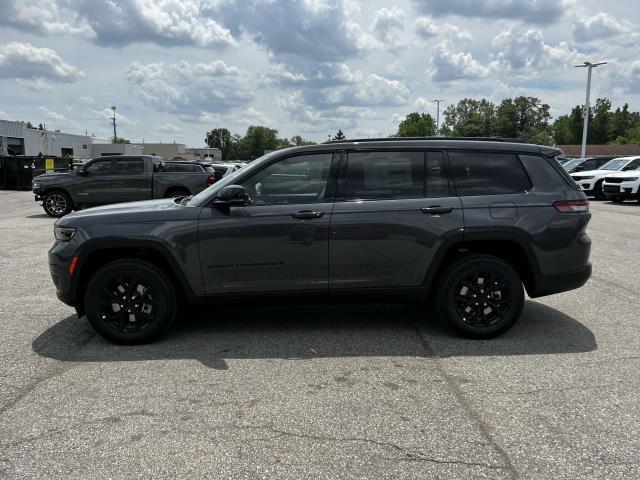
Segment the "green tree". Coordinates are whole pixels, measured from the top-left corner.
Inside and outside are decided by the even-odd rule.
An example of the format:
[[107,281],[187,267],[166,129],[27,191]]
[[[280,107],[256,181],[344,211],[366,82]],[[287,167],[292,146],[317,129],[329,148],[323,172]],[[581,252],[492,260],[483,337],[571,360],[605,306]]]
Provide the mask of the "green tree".
[[292,146],[297,146],[314,145],[317,143],[316,142],[302,138],[300,135],[296,135],[291,137],[289,141]]
[[470,137],[487,136],[494,136],[496,119],[495,114],[496,109],[494,104],[485,99],[477,100],[469,98],[461,99],[456,105],[449,105],[444,112],[443,133],[454,136],[466,136]]
[[611,111],[611,101],[605,98],[598,98],[591,112],[592,114],[592,120],[590,120],[588,135],[588,142],[592,144],[607,144],[611,139],[613,131],[613,114]]
[[232,141],[232,137],[230,131],[225,128],[216,128],[206,133],[205,142],[209,148],[217,148],[221,150],[223,160],[228,160]]
[[339,129],[335,135],[334,134],[333,140],[342,140],[346,139],[346,137],[341,129]]
[[396,136],[401,137],[415,137],[434,136],[437,132],[437,128],[435,120],[430,114],[414,112],[407,115],[403,121],[399,125]]
[[555,120],[553,124],[553,135],[554,141],[556,145],[564,145],[575,144],[571,127],[571,121],[569,115],[562,115]]
[[116,137],[112,139],[112,143],[115,144],[129,144],[130,142],[130,141],[124,138],[120,137]]
[[246,136],[242,139],[245,149],[245,155],[249,155],[245,159],[253,160],[263,155],[266,150],[276,150],[278,146],[278,130],[262,126],[250,126],[247,130]]

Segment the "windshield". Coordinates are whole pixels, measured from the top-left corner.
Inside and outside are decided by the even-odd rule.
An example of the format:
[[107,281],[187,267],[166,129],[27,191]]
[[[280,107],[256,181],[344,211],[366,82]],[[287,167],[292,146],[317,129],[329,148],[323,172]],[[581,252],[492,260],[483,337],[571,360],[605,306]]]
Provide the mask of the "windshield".
[[576,159],[565,162],[562,165],[564,169],[569,170],[584,162],[584,159]]
[[258,168],[262,163],[275,155],[283,152],[283,150],[277,150],[266,154],[253,161],[248,165],[231,173],[229,173],[212,185],[194,196],[189,202],[190,205],[199,206],[203,206],[213,199],[219,190],[225,186],[229,185],[233,185],[237,178],[249,173]]
[[613,159],[604,165],[599,168],[602,170],[619,170],[626,164],[631,160],[625,159]]

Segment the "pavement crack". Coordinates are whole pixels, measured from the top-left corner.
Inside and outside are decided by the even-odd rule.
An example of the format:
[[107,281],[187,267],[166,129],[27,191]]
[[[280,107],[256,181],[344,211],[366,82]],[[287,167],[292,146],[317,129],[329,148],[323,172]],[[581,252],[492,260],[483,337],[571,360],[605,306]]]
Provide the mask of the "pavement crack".
[[492,434],[489,426],[474,410],[469,400],[461,389],[453,376],[449,374],[441,363],[437,354],[419,328],[412,320],[410,324],[419,338],[425,352],[423,357],[433,361],[437,370],[444,379],[454,395],[456,399],[467,415],[476,425],[481,434],[500,456],[503,460],[505,466],[504,468],[509,471],[512,479],[519,479],[519,474],[512,461],[509,455],[499,444]]
[[374,445],[381,448],[391,449],[398,452],[404,456],[400,457],[380,457],[386,460],[395,461],[413,461],[449,465],[458,465],[472,467],[480,467],[490,469],[509,469],[502,465],[495,465],[479,462],[472,462],[461,460],[456,460],[442,459],[430,457],[422,451],[403,447],[395,443],[382,441],[361,437],[335,437],[287,431],[267,425],[263,425],[255,426],[249,425],[234,427],[243,430],[258,430],[267,431],[274,434],[270,439],[272,440],[277,438],[288,437],[299,438],[308,440],[334,442],[359,443],[364,443]]

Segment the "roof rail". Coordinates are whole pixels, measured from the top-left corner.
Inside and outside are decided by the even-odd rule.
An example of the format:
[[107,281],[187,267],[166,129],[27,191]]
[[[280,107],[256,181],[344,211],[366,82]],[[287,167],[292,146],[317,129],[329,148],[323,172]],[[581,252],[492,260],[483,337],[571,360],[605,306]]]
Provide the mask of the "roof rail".
[[492,137],[460,137],[433,136],[429,137],[395,137],[373,138],[364,138],[335,140],[329,140],[322,143],[327,144],[361,142],[376,142],[397,141],[428,140],[426,141],[447,140],[480,141],[508,142],[511,143],[530,143],[525,140],[518,138]]

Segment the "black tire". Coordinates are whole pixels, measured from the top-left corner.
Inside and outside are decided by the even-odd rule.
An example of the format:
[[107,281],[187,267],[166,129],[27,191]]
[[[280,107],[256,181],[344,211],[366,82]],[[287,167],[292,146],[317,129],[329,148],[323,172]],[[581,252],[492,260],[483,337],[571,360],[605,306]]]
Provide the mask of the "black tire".
[[175,198],[184,196],[188,196],[190,194],[189,191],[183,188],[173,188],[166,191],[164,197],[167,198]]
[[605,200],[605,196],[602,187],[603,179],[595,184],[593,192],[594,198],[597,200]]
[[454,262],[448,266],[441,278],[440,287],[437,293],[436,305],[439,317],[465,337],[478,339],[495,337],[509,330],[519,318],[524,304],[524,292],[521,278],[510,265],[501,259],[488,255],[470,255]]
[[616,197],[611,199],[611,201],[614,203],[623,203],[623,199],[619,197]]
[[174,288],[166,274],[156,266],[148,262],[135,259],[124,259],[112,262],[100,268],[90,280],[85,293],[84,304],[86,315],[93,328],[104,338],[113,343],[130,345],[148,343],[163,334],[171,325],[175,319],[177,308],[177,300]]
[[58,218],[68,214],[73,210],[73,203],[69,195],[63,191],[59,190],[51,190],[53,191],[46,192],[43,197],[43,207],[46,213],[51,217]]

